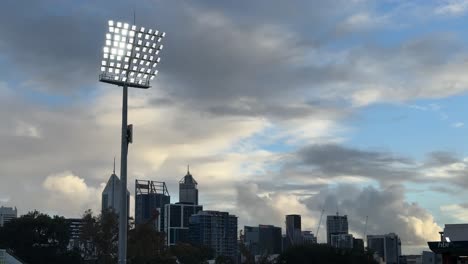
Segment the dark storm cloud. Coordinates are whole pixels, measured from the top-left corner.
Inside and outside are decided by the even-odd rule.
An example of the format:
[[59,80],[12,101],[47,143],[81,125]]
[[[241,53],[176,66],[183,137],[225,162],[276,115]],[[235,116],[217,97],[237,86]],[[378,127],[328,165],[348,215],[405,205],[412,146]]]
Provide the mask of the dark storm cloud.
[[326,144],[324,145],[311,145],[299,150],[296,154],[296,161],[287,166],[293,166],[304,167],[304,171],[310,170],[311,172],[318,171],[322,176],[329,177],[346,176],[346,175],[367,177],[384,182],[391,182],[403,180],[410,180],[415,178],[418,174],[415,169],[416,165],[411,159],[406,158],[384,151],[376,151],[362,150],[335,144]]

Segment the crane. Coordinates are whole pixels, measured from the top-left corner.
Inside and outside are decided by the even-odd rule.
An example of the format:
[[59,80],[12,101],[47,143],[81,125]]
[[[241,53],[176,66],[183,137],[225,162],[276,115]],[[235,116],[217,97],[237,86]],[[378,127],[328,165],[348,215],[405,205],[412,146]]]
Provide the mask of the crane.
[[318,241],[318,234],[321,224],[322,218],[324,213],[324,209],[322,209],[321,212],[320,218],[316,232],[316,233],[317,243]]

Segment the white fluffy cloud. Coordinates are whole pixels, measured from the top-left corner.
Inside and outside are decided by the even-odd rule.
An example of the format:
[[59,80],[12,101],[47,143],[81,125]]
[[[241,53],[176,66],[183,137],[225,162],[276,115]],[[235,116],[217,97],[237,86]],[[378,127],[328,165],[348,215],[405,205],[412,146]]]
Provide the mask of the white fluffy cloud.
[[65,214],[69,216],[79,217],[86,209],[91,209],[95,212],[100,212],[100,203],[101,195],[104,185],[102,185],[98,188],[87,185],[84,179],[77,176],[68,170],[64,172],[47,176],[42,185],[42,186],[46,191],[43,198],[47,209],[53,212]]

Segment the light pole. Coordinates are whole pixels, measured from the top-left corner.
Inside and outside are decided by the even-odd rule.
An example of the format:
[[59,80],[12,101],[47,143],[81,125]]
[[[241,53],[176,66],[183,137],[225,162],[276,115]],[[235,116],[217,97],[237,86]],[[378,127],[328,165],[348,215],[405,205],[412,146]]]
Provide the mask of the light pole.
[[119,232],[118,263],[125,264],[127,259],[127,233],[128,217],[127,194],[127,162],[128,144],[132,142],[132,125],[127,125],[127,109],[128,87],[148,89],[150,86],[150,80],[154,79],[158,72],[155,68],[160,61],[159,53],[164,46],[160,43],[166,33],[155,30],[119,22],[108,21],[109,29],[106,35],[105,45],[103,51],[103,59],[101,63],[101,73],[98,78],[102,82],[118,85],[123,87],[122,117],[121,160],[121,182],[120,199]]

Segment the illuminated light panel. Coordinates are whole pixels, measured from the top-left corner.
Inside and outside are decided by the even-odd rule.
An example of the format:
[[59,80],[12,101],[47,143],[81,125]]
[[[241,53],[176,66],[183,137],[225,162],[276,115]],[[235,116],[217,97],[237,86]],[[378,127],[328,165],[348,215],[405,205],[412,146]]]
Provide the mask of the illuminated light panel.
[[152,55],[158,54],[162,47],[158,43],[165,34],[158,31],[121,22],[115,22],[111,20],[107,22],[109,27],[105,37],[105,45],[103,49],[103,57],[100,68],[102,73],[99,80],[120,85],[126,84],[130,86],[135,85],[134,87],[149,88],[149,81],[154,79],[154,75],[158,73],[154,70],[161,58]]

